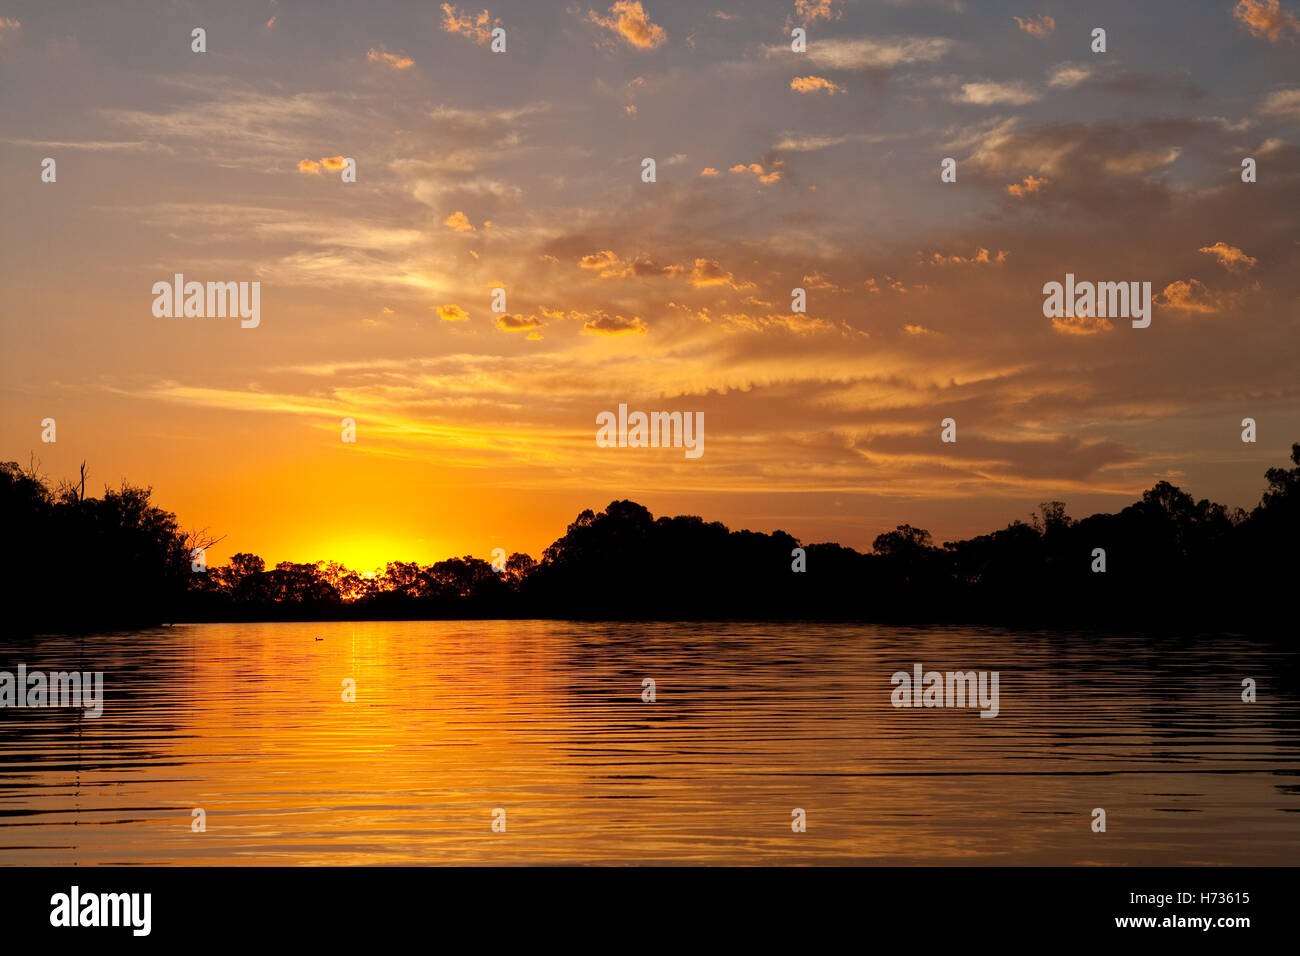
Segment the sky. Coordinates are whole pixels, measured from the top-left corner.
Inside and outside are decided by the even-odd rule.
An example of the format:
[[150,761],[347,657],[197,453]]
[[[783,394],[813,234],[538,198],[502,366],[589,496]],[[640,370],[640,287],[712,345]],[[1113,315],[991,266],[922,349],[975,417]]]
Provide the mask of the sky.
[[[185,528],[223,535],[208,563],[242,550],[274,562],[337,559],[357,568],[517,549],[537,556],[581,510],[632,497],[652,510],[868,549],[874,536],[906,521],[946,541],[995,529],[1056,498],[1076,517],[1123,507],[1160,479],[1230,506],[1251,507],[1300,434],[1300,7],[1271,0],[1117,3],[797,0],[692,2],[288,3],[47,4],[0,2],[0,456],[66,479],[86,461],[91,487],[145,484]],[[1151,282],[1152,323],[1045,316],[1043,285],[1072,273],[1081,280]],[[705,451],[597,447],[596,416],[623,403],[632,410],[703,412]],[[260,319],[155,316],[154,282],[260,282]],[[1257,421],[1257,442],[1241,441],[1244,417]],[[1257,182],[1241,182],[1245,157],[1256,160]],[[492,312],[493,288],[506,289],[506,312]],[[956,442],[940,441],[943,419],[956,421]],[[941,181],[942,160],[955,159],[956,182]],[[806,312],[791,311],[793,289],[806,291]],[[792,29],[806,30],[806,51],[792,51]],[[55,182],[41,181],[44,158],[56,160]],[[355,160],[356,182],[343,182],[342,159]],[[56,420],[56,441],[41,441],[45,418]],[[206,52],[193,52],[193,28],[205,30]]]

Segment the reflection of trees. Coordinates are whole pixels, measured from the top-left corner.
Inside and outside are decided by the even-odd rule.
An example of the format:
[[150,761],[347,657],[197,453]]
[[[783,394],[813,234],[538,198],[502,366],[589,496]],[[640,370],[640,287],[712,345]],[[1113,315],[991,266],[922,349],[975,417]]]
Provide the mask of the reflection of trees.
[[[1300,524],[1300,448],[1292,450],[1293,468],[1269,468],[1262,503],[1249,513],[1193,497],[1163,480],[1118,513],[1071,519],[1062,501],[1044,502],[1029,523],[1018,521],[999,531],[936,547],[927,531],[904,524],[875,538],[871,554],[830,543],[807,544],[807,572],[791,572],[791,551],[801,543],[785,532],[734,531],[695,516],[655,517],[634,501],[614,501],[603,512],[583,511],[538,562],[526,554],[510,554],[503,571],[469,555],[428,565],[393,560],[376,576],[360,574],[335,562],[281,563],[269,571],[260,557],[242,552],[206,574],[190,574],[187,537],[178,530],[174,516],[150,505],[150,490],[125,486],[98,499],[84,497],[84,481],[52,491],[33,471],[0,464],[0,509],[12,536],[0,569],[22,624],[33,627],[138,625],[180,614],[190,619],[258,619],[352,617],[821,618],[996,621],[1003,623],[1141,625],[1194,622],[1203,628],[1260,624],[1283,612],[1300,568],[1295,545]],[[1106,552],[1106,573],[1092,572],[1092,554],[1098,547]]]

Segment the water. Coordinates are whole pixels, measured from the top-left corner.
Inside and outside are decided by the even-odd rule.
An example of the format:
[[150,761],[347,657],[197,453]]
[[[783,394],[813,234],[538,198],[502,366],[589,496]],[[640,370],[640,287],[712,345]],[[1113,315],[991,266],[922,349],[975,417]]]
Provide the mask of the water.
[[[1300,854],[1300,696],[1287,671],[1294,653],[1233,637],[1154,641],[1110,636],[800,624],[585,624],[530,621],[191,625],[22,644],[0,642],[0,670],[104,670],[106,703],[98,720],[65,709],[0,709],[0,864],[682,863],[687,864],[1297,864]],[[918,662],[928,670],[999,670],[1000,715],[982,720],[976,710],[894,709],[889,676]],[[1258,701],[1240,701],[1244,677],[1258,681]],[[1107,833],[1091,832],[1092,809],[1107,812]],[[806,811],[807,832],[791,832],[792,809]],[[646,677],[656,680],[657,702],[641,701]],[[206,812],[206,832],[192,832],[192,809]],[[506,832],[491,830],[495,808],[506,810]],[[345,678],[356,681],[356,702],[342,700]]]

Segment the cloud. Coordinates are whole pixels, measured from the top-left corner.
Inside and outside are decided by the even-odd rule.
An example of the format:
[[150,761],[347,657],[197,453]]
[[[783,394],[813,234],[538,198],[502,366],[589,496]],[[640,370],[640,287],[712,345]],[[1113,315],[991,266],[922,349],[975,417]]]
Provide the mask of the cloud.
[[1241,249],[1222,242],[1217,242],[1212,245],[1199,248],[1199,252],[1215,256],[1219,263],[1230,272],[1237,272],[1249,270],[1256,265],[1258,259],[1246,255]]
[[700,175],[704,177],[716,177],[720,175],[719,170],[712,167],[706,167],[701,171]]
[[441,7],[443,14],[442,29],[446,32],[463,35],[480,45],[484,45],[490,42],[493,28],[500,26],[501,20],[494,20],[485,8],[476,16],[459,10],[448,3],[443,3]]
[[379,63],[398,71],[404,70],[413,66],[414,61],[406,56],[385,52],[380,49],[372,48],[367,53],[367,60],[374,63]]
[[[819,67],[832,70],[846,70],[889,69],[905,64],[936,61],[946,55],[954,46],[954,40],[940,37],[909,37],[904,36],[878,39],[854,38],[819,39],[808,46],[807,58]],[[768,48],[768,54],[774,56],[789,55],[789,48],[786,44]]]
[[727,327],[753,333],[765,333],[771,331],[793,334],[804,337],[834,332],[837,326],[823,319],[806,315],[777,313],[764,316],[754,316],[744,313],[726,313],[721,316],[723,322]]
[[1038,178],[1030,174],[1020,183],[1013,183],[1006,186],[1006,189],[1009,194],[1019,197],[1037,192],[1050,181],[1045,178]]
[[475,231],[475,228],[464,213],[458,210],[450,215],[444,221],[444,225],[455,231],[462,232]]
[[[794,19],[798,21],[800,25],[806,27],[815,19],[823,18],[829,21],[832,17],[832,7],[835,0],[794,0]],[[834,18],[839,19],[840,11],[834,11]]]
[[639,317],[626,318],[620,315],[612,316],[599,312],[586,320],[582,330],[582,334],[604,335],[611,336],[630,334],[646,334],[647,328]]
[[1168,75],[1151,72],[1120,70],[1097,71],[1090,65],[1066,62],[1058,65],[1051,71],[1048,81],[1049,88],[1074,89],[1085,86],[1114,94],[1129,95],[1150,95],[1175,94],[1187,99],[1198,99],[1206,96],[1206,91],[1192,82],[1184,75]]
[[1167,285],[1155,299],[1156,303],[1164,307],[1193,313],[1213,313],[1219,310],[1218,298],[1209,291],[1204,284],[1194,278],[1187,280],[1179,280]]
[[1281,8],[1279,0],[1240,0],[1233,9],[1234,17],[1244,25],[1253,36],[1264,38],[1271,43],[1277,43],[1284,39],[1288,33],[1300,33],[1300,22],[1294,14]]
[[1294,122],[1300,122],[1300,89],[1288,89],[1274,92],[1267,97],[1260,108],[1260,112],[1265,114]]
[[580,268],[591,270],[600,270],[602,277],[622,276],[628,274],[621,258],[611,250],[603,250],[599,252],[585,255],[579,260]]
[[601,278],[634,277],[676,276],[685,274],[688,270],[682,266],[672,265],[660,266],[647,256],[639,255],[633,259],[623,259],[611,250],[606,249],[599,252],[582,256],[579,260],[580,268],[598,272]]
[[958,264],[1001,264],[1007,261],[1010,252],[1001,249],[995,255],[991,255],[989,249],[981,247],[970,257],[963,257],[959,255],[944,256],[936,251],[926,262],[930,264],[940,266]]
[[715,260],[700,258],[696,258],[690,274],[691,284],[697,288],[702,288],[714,286],[726,286],[737,289],[752,287],[752,284],[736,284],[732,273],[727,271]]
[[1108,331],[1113,328],[1112,323],[1103,317],[1076,317],[1056,317],[1052,319],[1052,326],[1055,331],[1064,335],[1070,335],[1081,336],[1097,334],[1104,331]]
[[1089,80],[1095,75],[1091,67],[1070,63],[1064,63],[1056,67],[1049,79],[1049,86],[1069,89],[1077,87]]
[[9,36],[21,29],[21,23],[16,19],[0,16],[0,40],[4,40]]
[[266,23],[264,29],[271,30],[276,22],[277,18],[276,16],[272,16]]
[[1040,95],[1021,82],[1009,82],[1005,83],[985,81],[962,84],[960,93],[953,97],[953,101],[977,105],[994,105],[999,104],[1022,105],[1040,100]]
[[1045,14],[1025,19],[1014,15],[1012,19],[1016,21],[1020,30],[1036,37],[1045,38],[1053,34],[1056,27],[1054,18]]
[[323,126],[340,116],[340,98],[330,93],[320,92],[279,95],[234,87],[232,82],[216,76],[205,76],[202,83],[178,80],[174,84],[196,95],[193,101],[187,95],[185,104],[163,111],[109,108],[98,111],[108,121],[127,126],[162,144],[184,144],[210,159],[214,153],[227,163],[265,168],[278,168],[286,156],[298,151],[304,138],[317,139]]
[[733,173],[744,174],[748,173],[756,176],[759,182],[765,185],[771,185],[781,180],[784,162],[778,158],[771,161],[771,168],[766,169],[760,163],[738,164],[728,170]]
[[436,311],[442,321],[465,321],[469,319],[469,313],[457,304],[447,304],[436,307]]
[[789,88],[800,93],[810,93],[820,91],[824,91],[832,95],[845,92],[843,87],[825,78],[811,75],[804,77],[797,77],[791,80]]
[[318,162],[308,159],[304,159],[299,162],[297,167],[300,172],[319,175],[322,168],[332,171],[338,171],[343,169],[345,164],[345,157],[341,156],[324,157]]
[[1027,174],[1050,180],[1053,199],[1075,207],[1089,216],[1102,206],[1123,217],[1154,215],[1178,198],[1174,190],[1157,175],[1180,157],[1184,145],[1216,151],[1224,133],[1221,122],[1211,119],[1171,118],[1151,120],[1132,126],[1059,122],[1021,131],[1002,125],[984,134],[962,167],[1002,192],[1009,180],[1019,181]]
[[588,20],[614,32],[633,46],[642,49],[653,49],[666,42],[667,35],[663,28],[652,23],[639,0],[616,0],[609,9],[610,17],[602,17],[594,11],[589,11]]
[[1108,173],[1123,176],[1143,175],[1174,162],[1181,154],[1183,148],[1175,146],[1153,152],[1136,152],[1110,157],[1101,164]]
[[802,134],[791,132],[781,133],[781,139],[772,146],[773,152],[801,152],[814,151],[848,143],[860,143],[873,144],[897,140],[905,138],[903,134],[891,132],[887,133],[849,133],[831,136]]
[[722,268],[716,260],[697,257],[690,267],[675,264],[659,265],[647,256],[641,254],[632,259],[624,259],[612,250],[606,249],[599,252],[582,256],[578,263],[580,268],[598,273],[601,278],[650,277],[686,277],[697,288],[723,285],[736,289],[753,288],[752,283],[737,283],[731,273]]
[[921,325],[915,324],[907,324],[903,326],[903,331],[909,335],[915,336],[936,334],[931,330]]
[[802,276],[801,280],[803,287],[807,289],[824,290],[838,292],[847,292],[851,290],[839,286],[817,271],[813,271]]
[[509,332],[524,331],[531,331],[542,327],[543,323],[534,315],[527,316],[506,314],[498,317],[496,323],[498,329]]
[[[16,145],[65,149],[77,149],[91,151],[129,151],[159,149],[168,152],[172,150],[159,144],[142,141],[83,141],[79,142],[20,139],[6,139],[2,141]],[[1255,151],[1261,155],[1266,152],[1265,148]],[[1280,144],[1280,139],[1273,141]]]

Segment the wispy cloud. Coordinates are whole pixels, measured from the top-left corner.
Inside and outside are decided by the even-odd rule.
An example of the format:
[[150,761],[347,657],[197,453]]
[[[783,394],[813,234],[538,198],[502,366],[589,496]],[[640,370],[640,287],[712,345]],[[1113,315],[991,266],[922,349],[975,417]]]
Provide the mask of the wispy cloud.
[[408,69],[414,65],[413,59],[401,54],[395,54],[387,52],[381,49],[371,48],[366,55],[369,62],[380,64],[396,71],[400,71]]
[[1261,113],[1287,121],[1294,122],[1300,122],[1300,89],[1287,89],[1274,92],[1267,96],[1260,108]]
[[957,102],[978,105],[996,105],[1001,104],[1022,105],[1034,102],[1040,99],[1041,95],[1021,81],[1003,82],[982,81],[962,84],[960,92],[952,98]]
[[[831,70],[846,70],[891,69],[905,64],[934,62],[946,56],[954,47],[954,41],[942,37],[896,36],[877,39],[863,38],[824,38],[809,45],[806,55],[816,66]],[[767,49],[770,56],[784,56],[789,54],[789,46],[774,46]]]

